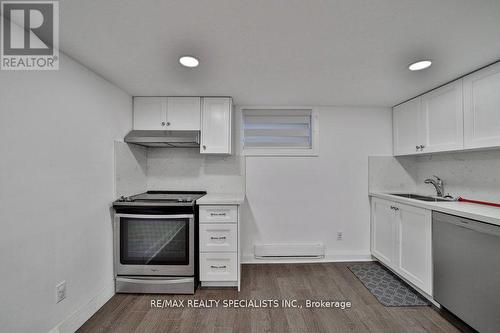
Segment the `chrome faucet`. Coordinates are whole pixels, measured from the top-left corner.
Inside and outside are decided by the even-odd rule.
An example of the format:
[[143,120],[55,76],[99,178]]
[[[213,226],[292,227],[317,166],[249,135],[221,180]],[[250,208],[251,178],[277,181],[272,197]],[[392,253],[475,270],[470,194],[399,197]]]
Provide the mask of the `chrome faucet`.
[[434,175],[433,177],[436,179],[430,178],[426,179],[424,182],[427,184],[432,184],[435,188],[437,193],[437,197],[443,197],[444,195],[444,184],[443,180],[438,177],[439,176]]

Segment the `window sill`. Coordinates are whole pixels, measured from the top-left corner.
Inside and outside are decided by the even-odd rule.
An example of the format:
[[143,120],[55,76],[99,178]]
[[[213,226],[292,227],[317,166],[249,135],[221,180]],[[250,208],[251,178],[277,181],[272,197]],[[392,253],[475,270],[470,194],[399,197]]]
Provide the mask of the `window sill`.
[[256,157],[260,156],[263,157],[318,157],[319,153],[317,150],[311,149],[300,150],[296,149],[268,149],[270,150],[264,149],[251,149],[247,150],[243,150],[243,156]]

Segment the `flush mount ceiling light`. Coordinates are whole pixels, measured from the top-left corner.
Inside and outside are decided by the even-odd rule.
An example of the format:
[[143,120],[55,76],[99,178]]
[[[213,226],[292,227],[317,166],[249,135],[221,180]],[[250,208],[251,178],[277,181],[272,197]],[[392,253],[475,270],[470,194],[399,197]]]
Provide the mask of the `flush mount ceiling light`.
[[428,68],[432,65],[432,61],[430,60],[424,60],[420,61],[413,63],[408,67],[410,71],[419,71]]
[[180,64],[186,67],[193,68],[198,66],[199,64],[199,60],[196,58],[192,56],[187,56],[181,56],[179,59]]

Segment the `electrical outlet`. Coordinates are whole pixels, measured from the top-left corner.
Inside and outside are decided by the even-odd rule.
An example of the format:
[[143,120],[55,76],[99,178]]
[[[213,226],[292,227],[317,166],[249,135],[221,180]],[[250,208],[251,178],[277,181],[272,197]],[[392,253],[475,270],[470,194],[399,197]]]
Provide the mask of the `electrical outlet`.
[[56,286],[56,303],[58,303],[65,299],[66,297],[66,281],[63,281],[57,285]]
[[337,241],[341,241],[343,238],[343,233],[342,231],[338,231],[337,234]]

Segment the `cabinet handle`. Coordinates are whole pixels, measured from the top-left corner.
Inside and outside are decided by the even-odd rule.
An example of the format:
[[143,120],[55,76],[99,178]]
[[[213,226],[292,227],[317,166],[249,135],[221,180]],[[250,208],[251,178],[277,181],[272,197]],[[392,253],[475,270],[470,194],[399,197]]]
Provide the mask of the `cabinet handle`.
[[420,147],[420,146],[417,145],[416,147],[416,151],[419,151]]
[[426,147],[424,145],[420,145],[420,149],[422,150]]
[[167,121],[166,126],[170,126],[171,124],[172,123],[168,122]]
[[225,211],[224,213],[210,213],[210,216],[226,216],[226,215]]
[[161,122],[161,125],[164,126],[167,124],[165,122]]
[[224,269],[228,267],[225,265],[218,266],[212,265],[211,264],[210,268],[215,269]]
[[204,145],[202,146],[203,150],[206,150],[207,147]]
[[225,236],[222,236],[218,237],[210,237],[211,240],[225,240],[226,238]]

